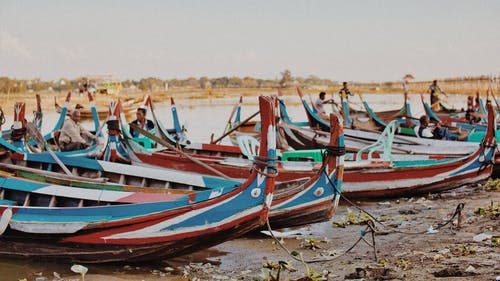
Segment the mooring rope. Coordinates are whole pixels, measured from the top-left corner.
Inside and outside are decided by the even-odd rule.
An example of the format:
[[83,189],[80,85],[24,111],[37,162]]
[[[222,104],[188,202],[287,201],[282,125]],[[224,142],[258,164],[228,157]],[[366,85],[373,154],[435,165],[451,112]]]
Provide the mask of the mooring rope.
[[[373,248],[375,260],[377,260],[375,242],[375,230],[373,221],[367,222],[367,227],[360,232],[360,236],[356,242],[350,247],[341,254],[331,257],[327,257],[319,259],[306,260],[297,258],[289,249],[284,246],[282,242],[274,235],[271,227],[269,222],[269,218],[267,218],[266,223],[268,230],[271,236],[274,240],[280,247],[282,249],[293,259],[300,262],[308,263],[312,263],[330,261],[337,259],[347,254],[353,250],[359,243],[359,242],[364,241],[365,243]],[[367,233],[371,233],[373,243],[371,244],[363,238]]]
[[[392,229],[397,227],[398,226],[389,226],[385,224],[369,212],[362,208],[357,205],[350,200],[342,193],[340,193],[341,198],[360,211],[366,214],[367,215],[374,221],[386,228],[390,228],[395,233],[408,234],[415,235],[420,234],[424,234],[428,232],[428,230],[417,232],[410,232]],[[462,215],[462,211],[464,207],[465,204],[463,202],[458,204],[451,218],[440,224],[434,228],[432,229],[436,230],[441,228],[445,226],[454,220],[457,215],[459,216],[459,219]],[[337,188],[331,181],[329,177],[327,177],[332,187]]]

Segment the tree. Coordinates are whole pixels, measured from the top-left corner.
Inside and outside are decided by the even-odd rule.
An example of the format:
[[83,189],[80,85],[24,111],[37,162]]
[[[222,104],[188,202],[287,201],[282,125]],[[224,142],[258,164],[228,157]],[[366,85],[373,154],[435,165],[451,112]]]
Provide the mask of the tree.
[[292,81],[292,77],[291,72],[290,70],[284,70],[284,72],[281,72],[282,77],[279,83],[279,85],[283,88],[287,87],[290,82]]
[[199,85],[201,89],[205,89],[210,86],[209,82],[211,81],[205,76],[204,76],[200,78],[199,79]]

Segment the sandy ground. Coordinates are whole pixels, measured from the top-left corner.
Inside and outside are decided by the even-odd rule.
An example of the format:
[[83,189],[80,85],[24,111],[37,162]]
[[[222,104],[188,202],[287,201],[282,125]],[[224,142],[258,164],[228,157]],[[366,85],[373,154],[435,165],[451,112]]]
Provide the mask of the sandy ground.
[[[479,208],[485,208],[493,204],[498,208],[500,204],[500,192],[486,192],[479,188],[463,188],[451,192],[419,198],[357,203],[376,217],[381,219],[386,226],[376,225],[378,233],[375,237],[378,261],[374,260],[373,249],[364,242],[359,243],[351,252],[334,259],[357,241],[361,231],[367,228],[363,225],[351,225],[344,228],[334,228],[332,222],[342,222],[348,220],[348,210],[358,213],[356,209],[345,205],[341,206],[333,221],[313,225],[295,230],[303,234],[299,237],[283,239],[285,245],[289,250],[301,253],[306,261],[319,257],[333,260],[307,264],[312,271],[325,276],[326,280],[347,280],[365,276],[365,280],[493,280],[500,275],[500,246],[493,247],[490,239],[480,242],[475,242],[472,237],[482,233],[500,235],[500,217],[480,216],[473,214]],[[231,241],[215,247],[218,251],[229,252],[226,255],[212,259],[222,263],[216,268],[222,276],[228,276],[232,279],[250,280],[262,274],[262,265],[268,261],[276,262],[286,261],[298,271],[289,275],[291,279],[304,277],[306,268],[303,263],[294,261],[269,238],[254,236]],[[395,230],[403,232],[425,232],[432,225],[436,226],[451,216],[460,202],[465,204],[462,213],[461,228],[453,227],[446,226],[440,229],[434,234],[406,234],[392,232]],[[318,241],[320,249],[312,250],[301,246],[308,237]],[[191,276],[207,280],[214,280],[215,278],[194,272]],[[365,239],[371,242],[371,235],[367,234]],[[450,277],[437,277],[441,275],[450,275]]]
[[[348,221],[355,222],[363,218],[354,207],[343,204],[332,221],[307,226],[302,228],[278,230],[292,236],[280,240],[289,251],[300,253],[304,260],[322,259],[327,261],[305,263],[294,260],[272,238],[256,232],[197,253],[153,264],[131,265],[86,265],[90,270],[84,279],[88,281],[157,280],[269,280],[269,272],[276,277],[277,270],[264,269],[265,264],[281,263],[297,270],[293,272],[283,269],[279,280],[494,280],[500,276],[500,246],[494,246],[491,238],[478,242],[473,239],[476,235],[484,233],[500,237],[499,209],[500,205],[500,192],[487,192],[480,186],[460,189],[440,194],[420,197],[356,203],[382,221],[385,226],[376,223],[376,260],[371,246],[362,241],[349,253],[343,254],[345,250],[354,244],[366,226],[353,224],[336,228],[333,224],[342,224]],[[71,273],[68,265],[57,264],[59,271],[52,265],[30,265],[25,277],[29,280],[82,280],[81,276]],[[464,203],[459,229],[456,220],[432,234],[426,233],[430,226],[435,226],[449,220],[459,203]],[[487,210],[493,204],[497,209],[497,216],[489,214]],[[475,214],[479,207],[487,212],[482,215]],[[312,241],[319,248],[311,249],[308,241]],[[368,232],[364,237],[371,243],[372,235]],[[310,276],[315,275],[315,279],[306,279],[308,267]],[[55,278],[52,271],[57,271],[62,279]],[[424,234],[409,234],[422,231]]]

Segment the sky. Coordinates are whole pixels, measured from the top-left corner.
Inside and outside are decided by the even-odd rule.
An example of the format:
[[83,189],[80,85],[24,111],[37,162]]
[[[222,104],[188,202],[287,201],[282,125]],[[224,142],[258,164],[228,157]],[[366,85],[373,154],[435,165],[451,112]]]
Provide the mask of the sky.
[[0,0],[0,76],[22,79],[40,78],[44,80],[71,79],[88,75],[111,75],[120,79],[137,79],[155,77],[162,79],[234,76],[267,79],[279,78],[284,70],[290,70],[293,76],[306,77],[310,75],[338,81],[394,81],[409,73],[419,80],[487,74],[500,75],[500,0],[424,0],[350,1],[320,0],[315,1],[283,0],[183,0],[175,1],[163,0],[123,1],[99,0],[31,0]]

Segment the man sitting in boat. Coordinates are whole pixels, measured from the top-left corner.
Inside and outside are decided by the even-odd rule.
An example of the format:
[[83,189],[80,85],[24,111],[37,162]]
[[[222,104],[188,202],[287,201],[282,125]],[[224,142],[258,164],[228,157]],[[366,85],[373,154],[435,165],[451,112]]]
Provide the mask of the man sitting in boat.
[[319,116],[323,119],[327,120],[329,119],[323,106],[325,104],[336,104],[333,99],[325,100],[326,93],[324,92],[320,92],[319,95],[318,99],[314,102],[314,108],[317,112]]
[[98,138],[81,126],[80,121],[80,111],[76,109],[72,111],[70,119],[66,119],[63,124],[59,138],[59,144],[62,151],[70,151],[83,149],[91,146],[91,143],[88,142],[87,139],[91,139],[98,145]]
[[461,134],[460,128],[453,131],[446,127],[442,127],[438,122],[434,128],[429,127],[429,118],[426,114],[420,117],[420,126],[416,126],[415,129],[417,137],[424,138],[434,139],[447,140],[457,140],[462,141],[467,139],[468,134]]
[[[133,124],[153,134],[155,134],[155,125],[152,120],[146,119],[147,109],[144,107],[140,107],[137,109],[136,116],[136,120],[132,121],[131,124]],[[143,136],[140,132],[135,130],[131,127],[130,127],[129,131],[132,137],[138,142],[145,146],[154,146],[154,145],[150,139]]]

